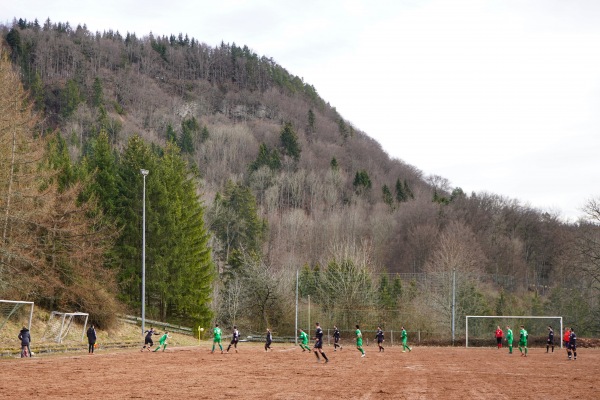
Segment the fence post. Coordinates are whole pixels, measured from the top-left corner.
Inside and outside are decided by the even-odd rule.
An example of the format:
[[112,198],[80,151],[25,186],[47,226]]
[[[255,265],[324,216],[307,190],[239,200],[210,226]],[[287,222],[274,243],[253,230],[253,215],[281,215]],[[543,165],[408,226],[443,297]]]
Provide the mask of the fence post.
[[421,340],[420,329],[418,331],[418,342],[420,345]]
[[392,347],[394,346],[393,341],[393,330],[390,330],[391,345]]

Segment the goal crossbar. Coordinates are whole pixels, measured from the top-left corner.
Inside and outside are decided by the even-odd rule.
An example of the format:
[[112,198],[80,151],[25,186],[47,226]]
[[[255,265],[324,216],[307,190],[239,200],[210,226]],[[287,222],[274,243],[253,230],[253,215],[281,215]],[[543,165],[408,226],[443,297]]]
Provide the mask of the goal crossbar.
[[14,305],[12,309],[8,315],[0,325],[0,330],[8,320],[13,313],[18,309],[20,304],[28,304],[31,306],[29,315],[28,328],[30,331],[32,322],[34,306],[34,302],[26,301],[19,301],[7,300],[1,299],[0,302],[1,303],[13,304]]
[[484,315],[486,316],[480,315],[469,315],[465,317],[465,325],[466,323],[465,330],[466,338],[465,342],[466,344],[466,348],[470,347],[469,346],[468,341],[469,336],[468,335],[469,318],[481,318],[504,319],[558,319],[560,322],[560,331],[559,336],[560,348],[563,348],[562,334],[563,330],[563,318],[560,316],[494,316]]

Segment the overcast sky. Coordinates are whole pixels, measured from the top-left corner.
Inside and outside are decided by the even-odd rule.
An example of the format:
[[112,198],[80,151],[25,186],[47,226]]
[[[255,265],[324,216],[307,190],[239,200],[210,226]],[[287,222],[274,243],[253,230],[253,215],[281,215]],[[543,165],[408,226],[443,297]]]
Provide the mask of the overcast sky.
[[258,54],[271,57],[290,72],[315,86],[320,95],[356,127],[376,139],[387,153],[422,170],[425,175],[440,175],[468,193],[484,191],[503,195],[540,209],[559,212],[564,219],[575,221],[585,201],[600,194],[600,1],[590,0],[363,0],[311,0],[295,1],[276,0],[165,1],[109,0],[101,1],[46,0],[2,1],[0,21],[10,23],[14,17],[34,20],[86,24],[91,31],[112,29],[144,36],[152,31],[155,35],[186,34],[212,46],[223,42],[247,45]]

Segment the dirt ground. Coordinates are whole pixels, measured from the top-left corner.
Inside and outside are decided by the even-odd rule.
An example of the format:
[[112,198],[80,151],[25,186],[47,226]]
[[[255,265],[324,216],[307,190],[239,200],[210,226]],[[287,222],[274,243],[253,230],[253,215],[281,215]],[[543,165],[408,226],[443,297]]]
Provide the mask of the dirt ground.
[[88,356],[87,352],[42,356],[29,359],[9,358],[0,359],[0,398],[163,399],[174,398],[217,399],[334,399],[596,399],[600,398],[600,349],[580,349],[577,361],[567,361],[566,351],[558,349],[548,355],[542,348],[531,349],[527,358],[520,357],[518,350],[510,356],[506,349],[480,348],[414,347],[412,352],[401,353],[401,347],[389,347],[381,354],[372,346],[365,348],[367,356],[363,359],[355,348],[347,346],[335,353],[329,346],[324,349],[330,360],[329,364],[317,363],[314,355],[287,344],[274,344],[274,351],[266,353],[259,344],[239,343],[239,354],[210,354],[210,343],[201,346],[168,348],[165,352],[151,353],[134,350],[98,350],[94,356]]

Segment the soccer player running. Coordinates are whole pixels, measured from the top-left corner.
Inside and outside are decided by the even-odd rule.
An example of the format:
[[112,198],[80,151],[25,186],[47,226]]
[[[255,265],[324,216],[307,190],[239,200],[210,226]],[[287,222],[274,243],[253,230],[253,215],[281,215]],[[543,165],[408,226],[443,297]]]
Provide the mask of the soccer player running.
[[321,355],[325,359],[325,363],[328,363],[328,359],[322,349],[323,343],[323,331],[318,322],[316,323],[315,324],[316,328],[315,333],[315,338],[314,353],[317,359],[317,362],[320,362],[319,352]]
[[219,329],[219,324],[215,324],[215,328],[213,330],[213,344],[211,354],[214,353],[217,343],[221,351],[221,354],[223,354],[223,348],[221,342],[221,338],[222,332],[220,328]]
[[570,360],[570,348],[569,344],[571,331],[568,327],[565,327],[565,330],[563,338],[565,348],[566,348],[569,358]]
[[571,351],[573,354],[573,360],[576,360],[577,356],[576,347],[576,343],[577,337],[573,327],[571,327],[569,339],[568,358],[571,359]]
[[171,337],[171,336],[168,335],[168,331],[164,331],[166,332],[160,337],[158,347],[153,351],[156,352],[161,348],[162,345],[163,349],[162,351],[164,352],[167,346],[167,339]]
[[302,330],[304,329],[299,329],[299,336],[301,340],[300,347],[301,347],[303,352],[308,351],[310,352],[311,350],[309,346],[308,345],[309,338],[307,334]]
[[502,348],[502,344],[503,332],[499,325],[497,328],[495,332],[495,335],[497,343],[497,349],[498,349]]
[[234,325],[233,328],[232,339],[226,351],[228,354],[231,347],[234,346],[235,352],[238,353],[237,346],[237,345],[239,341],[240,334],[237,328],[238,327]]
[[554,332],[551,326],[548,326],[548,335],[546,348],[548,354],[550,346],[552,349],[552,353],[554,350]]
[[384,340],[384,333],[380,326],[377,327],[376,337],[377,343],[379,350],[379,352],[383,352],[384,350],[383,344]]
[[405,352],[407,348],[409,352],[413,350],[408,346],[407,341],[407,332],[404,327],[401,327],[401,337],[403,349],[402,353],[403,352]]
[[337,326],[334,325],[334,331],[333,335],[334,339],[334,352],[335,352],[337,347],[339,347],[341,351],[342,350],[342,346],[339,344],[340,338],[340,331]]
[[513,332],[510,326],[506,326],[507,331],[506,334],[506,338],[507,344],[509,348],[509,354],[513,354]]
[[265,351],[271,350],[272,352],[272,348],[270,347],[272,342],[272,334],[270,330],[270,329],[267,328],[266,340],[265,345]]
[[527,345],[528,332],[525,330],[524,325],[520,325],[519,349],[521,353],[521,356],[527,357],[528,350]]
[[154,344],[152,337],[154,335],[159,335],[159,333],[155,331],[153,327],[149,328],[151,329],[145,331],[145,340],[144,345],[141,350],[143,352],[144,349],[147,349],[147,351],[150,351]]
[[356,325],[355,336],[356,334],[356,344],[357,348],[361,353],[362,354],[361,357],[365,357],[366,355],[365,351],[363,349],[363,345],[362,334],[360,330],[359,325]]

